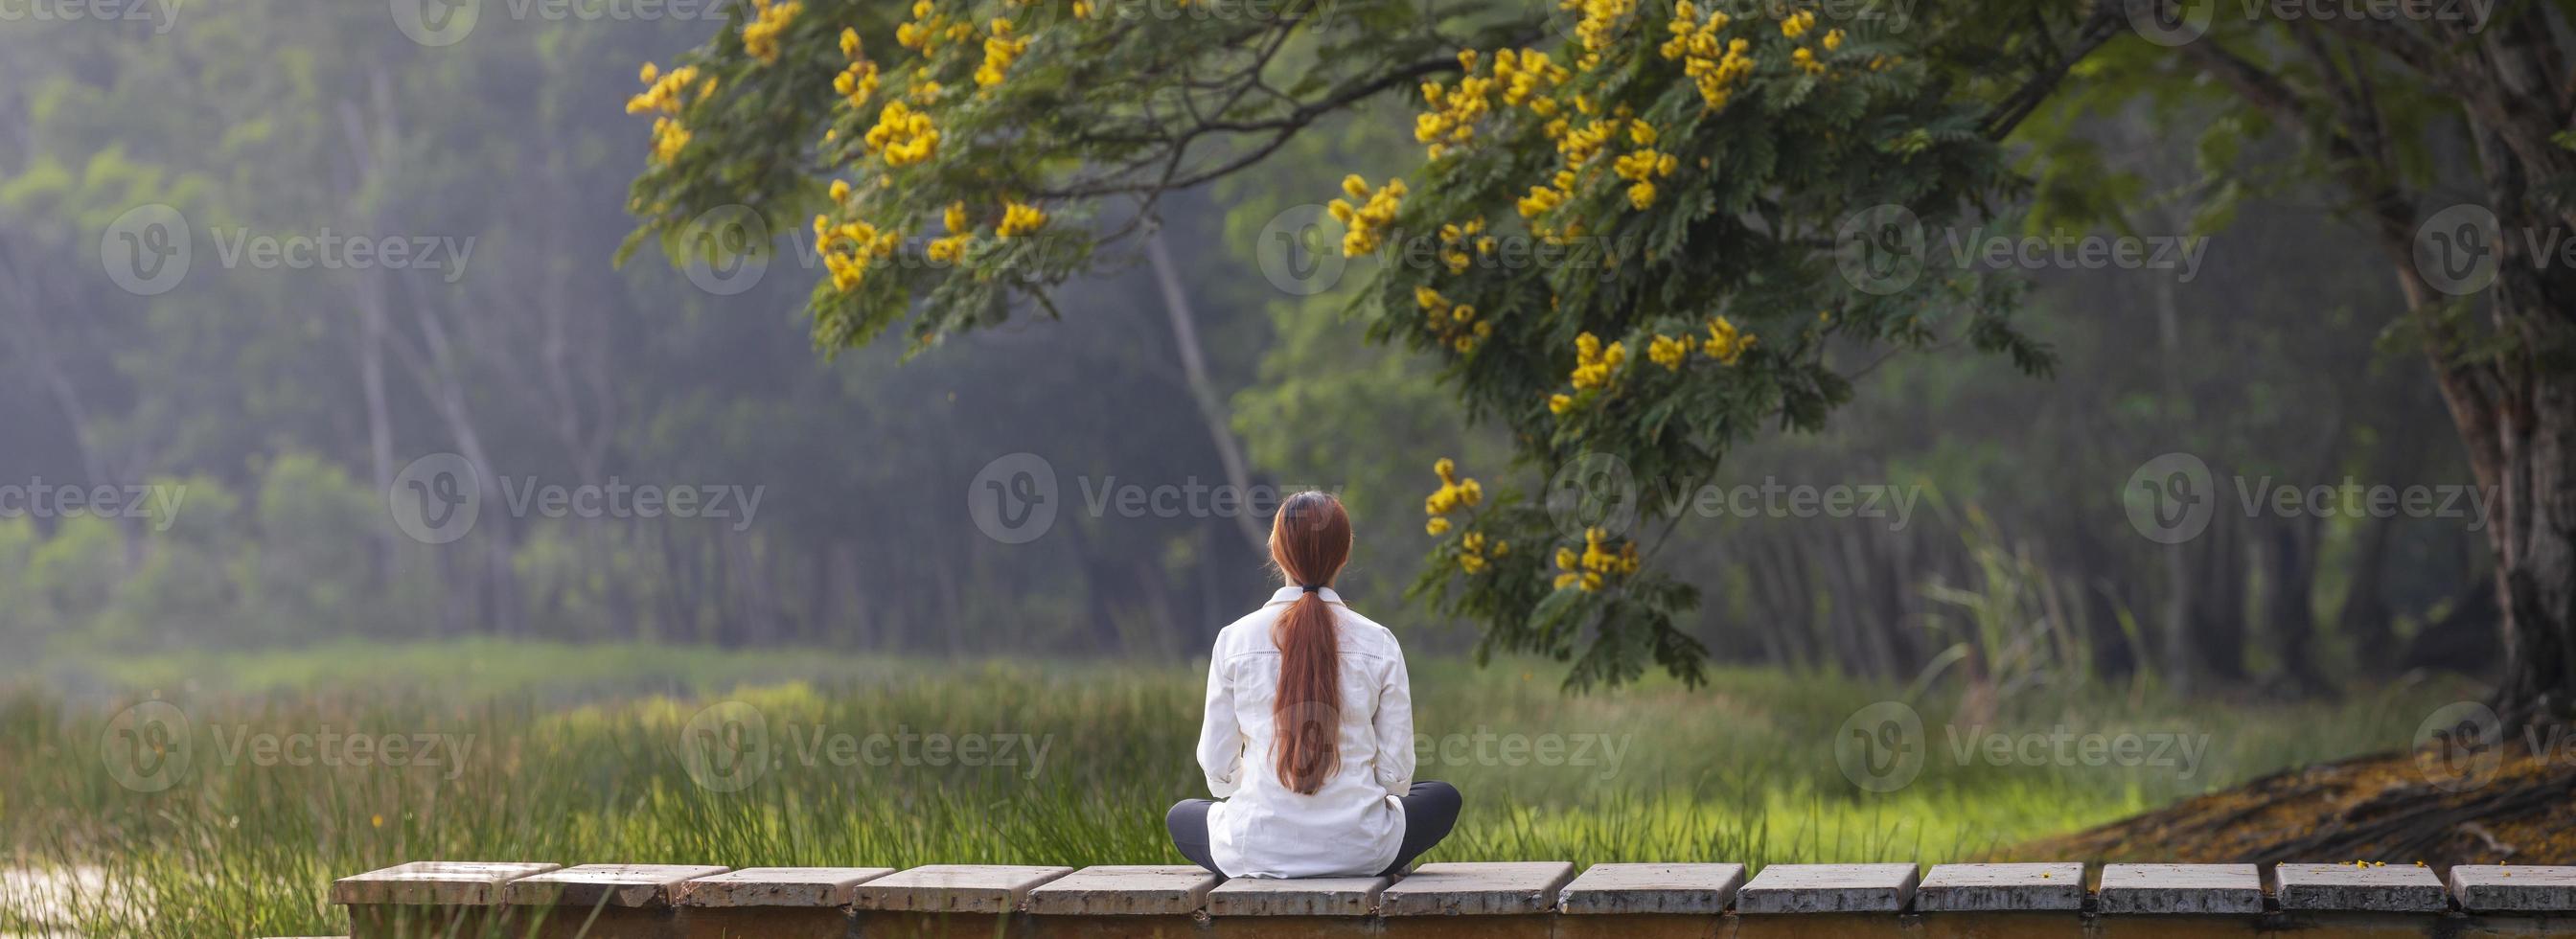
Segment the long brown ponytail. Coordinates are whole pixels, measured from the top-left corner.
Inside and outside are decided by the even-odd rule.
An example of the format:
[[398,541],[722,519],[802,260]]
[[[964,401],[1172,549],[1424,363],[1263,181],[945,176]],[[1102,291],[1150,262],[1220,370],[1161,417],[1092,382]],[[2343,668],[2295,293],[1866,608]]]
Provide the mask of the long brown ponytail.
[[1274,623],[1272,637],[1282,656],[1278,691],[1273,705],[1275,771],[1281,782],[1300,794],[1314,794],[1340,767],[1338,748],[1340,701],[1338,646],[1334,614],[1317,591],[1328,586],[1348,559],[1353,537],[1344,507],[1330,494],[1310,490],[1290,497],[1279,508],[1270,537],[1271,555],[1290,585],[1307,589]]

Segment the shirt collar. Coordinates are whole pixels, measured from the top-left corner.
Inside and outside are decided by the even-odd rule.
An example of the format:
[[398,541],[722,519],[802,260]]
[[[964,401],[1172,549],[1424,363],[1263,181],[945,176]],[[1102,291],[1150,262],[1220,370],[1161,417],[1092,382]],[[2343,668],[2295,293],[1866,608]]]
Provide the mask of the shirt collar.
[[[1287,586],[1276,591],[1266,605],[1291,603],[1300,598],[1304,591],[1299,586]],[[1319,591],[1320,598],[1327,603],[1342,604],[1342,600],[1332,588],[1326,587]]]

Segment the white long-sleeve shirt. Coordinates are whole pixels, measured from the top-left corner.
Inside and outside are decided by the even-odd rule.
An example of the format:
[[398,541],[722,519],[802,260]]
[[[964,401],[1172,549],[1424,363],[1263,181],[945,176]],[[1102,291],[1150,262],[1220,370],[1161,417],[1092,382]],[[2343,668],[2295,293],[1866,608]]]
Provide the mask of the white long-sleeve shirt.
[[1410,789],[1415,766],[1409,679],[1401,650],[1391,631],[1348,609],[1331,589],[1319,591],[1335,616],[1342,709],[1339,718],[1339,770],[1314,794],[1299,794],[1278,778],[1274,760],[1272,710],[1280,681],[1281,655],[1271,636],[1275,620],[1303,593],[1298,587],[1280,589],[1265,606],[1221,630],[1212,652],[1204,719],[1197,755],[1212,793],[1223,800],[1208,812],[1211,856],[1229,876],[1274,878],[1376,874],[1394,862],[1406,824],[1398,798]]

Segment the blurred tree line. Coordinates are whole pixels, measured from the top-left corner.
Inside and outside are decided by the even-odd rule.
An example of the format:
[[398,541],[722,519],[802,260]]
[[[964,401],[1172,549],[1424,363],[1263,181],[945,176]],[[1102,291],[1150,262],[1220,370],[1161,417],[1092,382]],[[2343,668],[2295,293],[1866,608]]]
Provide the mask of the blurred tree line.
[[[649,255],[612,268],[646,131],[624,112],[634,68],[705,40],[709,21],[515,20],[497,3],[454,45],[416,43],[377,5],[186,5],[166,34],[119,22],[0,23],[0,435],[0,484],[185,485],[174,516],[0,518],[0,641],[11,656],[470,634],[835,647],[952,654],[1188,655],[1267,590],[1261,557],[1239,518],[1092,510],[1104,487],[1235,483],[1339,489],[1357,513],[1363,542],[1349,580],[1362,605],[1428,648],[1465,648],[1474,631],[1399,606],[1426,544],[1417,508],[1439,455],[1503,474],[1509,450],[1496,429],[1467,422],[1426,361],[1360,339],[1342,312],[1363,279],[1295,298],[1255,276],[1261,231],[1279,213],[1331,191],[1342,166],[1400,166],[1414,149],[1406,107],[1371,104],[1288,141],[1279,157],[1163,205],[1162,264],[1144,249],[1056,296],[1064,321],[1024,320],[950,339],[904,363],[891,347],[818,358],[802,307],[820,261],[791,248],[753,290],[719,297]],[[1824,433],[1769,438],[1732,456],[1720,484],[1888,486],[1920,497],[1910,518],[1698,518],[1676,533],[1668,564],[1707,595],[1692,632],[1721,659],[1834,668],[1902,680],[1958,668],[1994,690],[2121,676],[2256,683],[2296,694],[2419,666],[2486,667],[2496,655],[2486,553],[2467,520],[2287,517],[2234,510],[2237,477],[2295,484],[2462,482],[2469,476],[2418,359],[2377,353],[2376,331],[2404,301],[2347,266],[2370,249],[2291,196],[2242,205],[2222,232],[2178,212],[2160,233],[2209,233],[2207,263],[2186,282],[2171,271],[2041,271],[2025,327],[2063,357],[2054,379],[2025,378],[2000,359],[1917,355],[1867,369],[1856,399]],[[463,540],[427,545],[392,525],[386,505],[406,464],[437,452],[461,455],[485,482],[761,486],[756,519],[552,518],[508,512],[495,492]],[[217,264],[209,231],[321,232],[476,237],[466,270],[269,270]],[[2120,490],[2141,463],[2177,449],[2205,458],[2223,491],[2208,532],[2177,546],[2145,539],[2127,521]],[[196,229],[196,266],[176,290],[138,297],[106,275],[100,233],[146,202],[177,207]],[[1033,543],[997,542],[969,517],[970,482],[996,457],[1038,454],[1059,478],[1058,520]],[[2190,161],[2163,116],[2137,110],[2088,118],[2084,134],[2145,164]]]

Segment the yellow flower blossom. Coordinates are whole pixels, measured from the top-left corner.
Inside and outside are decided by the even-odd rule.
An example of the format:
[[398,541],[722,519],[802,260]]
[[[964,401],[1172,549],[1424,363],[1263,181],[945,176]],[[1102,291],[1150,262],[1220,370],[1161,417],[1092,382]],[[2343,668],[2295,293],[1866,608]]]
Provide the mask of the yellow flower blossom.
[[[647,62],[638,77],[649,86],[647,90],[629,98],[625,111],[630,114],[652,113],[677,114],[682,104],[680,97],[697,78],[698,72],[696,66],[682,66],[666,74],[658,72],[654,65]],[[701,89],[702,98],[707,89]]]
[[1801,10],[1785,18],[1782,22],[1780,28],[1782,35],[1791,39],[1796,39],[1812,29],[1816,18],[1813,10]]
[[1371,192],[1364,179],[1355,174],[1346,177],[1342,185],[1344,192],[1353,199],[1364,199],[1363,203],[1356,207],[1341,199],[1332,200],[1327,211],[1348,227],[1341,247],[1345,256],[1357,256],[1375,251],[1383,242],[1384,233],[1400,210],[1406,188],[1402,179],[1390,179],[1384,187]]
[[1572,383],[1577,390],[1591,390],[1605,387],[1625,360],[1624,343],[1614,342],[1604,347],[1598,338],[1588,331],[1577,337],[1578,364],[1571,377]]
[[969,233],[971,224],[964,201],[956,201],[946,207],[943,212],[943,224],[950,233],[960,235]]
[[652,149],[654,162],[670,163],[691,139],[691,133],[675,118],[664,116],[656,118],[652,133]]
[[1569,198],[1569,192],[1544,186],[1534,186],[1528,195],[1521,198],[1517,203],[1518,213],[1526,219],[1533,219],[1550,211],[1562,204]]
[[854,109],[864,106],[879,87],[881,79],[878,68],[873,62],[859,61],[851,64],[834,78],[834,90],[843,97],[848,105]]
[[1571,409],[1574,403],[1573,398],[1568,395],[1560,393],[1549,396],[1548,407],[1552,414],[1562,415]]
[[930,260],[945,264],[955,264],[962,261],[965,251],[971,240],[971,236],[966,234],[956,234],[930,241],[926,246],[925,253]]
[[[1636,0],[1560,0],[1559,8],[1580,11],[1582,15],[1575,28],[1577,37],[1583,48],[1596,54],[1611,44],[1620,23],[1635,9]],[[1583,69],[1589,71],[1591,66],[1585,65]]]
[[828,192],[829,198],[836,203],[847,201],[851,191],[848,181],[836,179],[830,184]]
[[1641,567],[1636,543],[1630,540],[1614,552],[1606,547],[1608,536],[1604,530],[1596,527],[1586,529],[1584,546],[1579,554],[1571,547],[1559,546],[1554,559],[1559,572],[1554,581],[1556,589],[1576,587],[1588,592],[1600,590],[1606,584],[1608,575],[1632,575]]
[[1845,40],[1845,32],[1838,28],[1828,31],[1821,41],[1821,45],[1828,51],[1838,50]]
[[802,3],[797,0],[753,0],[754,12],[743,28],[742,35],[745,50],[764,65],[775,63],[780,54],[779,36],[802,10]]
[[1005,205],[1003,218],[997,229],[997,236],[1006,239],[1033,232],[1045,225],[1047,218],[1044,212],[1036,207],[1016,202],[1009,202]]
[[1827,69],[1825,64],[1816,59],[1811,49],[1800,47],[1792,51],[1791,59],[1794,66],[1812,75],[1822,75]]
[[869,223],[855,220],[834,226],[827,217],[817,216],[814,223],[819,248],[835,289],[844,293],[854,290],[863,283],[867,269],[876,262],[893,254],[901,245],[901,233],[893,230],[879,230]]
[[1450,521],[1444,517],[1434,517],[1427,520],[1425,528],[1427,533],[1436,536],[1446,533],[1450,528]]
[[1425,499],[1426,515],[1438,516],[1445,515],[1462,507],[1473,507],[1481,502],[1482,492],[1480,482],[1471,478],[1460,479],[1456,474],[1454,461],[1443,457],[1434,466],[1435,473],[1442,481],[1441,487]]
[[881,110],[877,124],[866,133],[865,142],[870,152],[882,154],[889,167],[902,167],[922,162],[935,155],[940,136],[927,113],[914,110],[900,101],[891,101]]
[[1648,355],[1651,361],[1672,371],[1678,370],[1691,350],[1691,345],[1686,339],[1678,339],[1659,334],[1650,339]]
[[1007,70],[1026,49],[1029,41],[1027,37],[1012,36],[1014,25],[1010,19],[996,17],[989,22],[989,34],[983,44],[984,59],[975,72],[974,79],[979,87],[990,87],[1001,83]]
[[1701,351],[1710,357],[1716,359],[1723,365],[1731,366],[1736,364],[1743,353],[1757,345],[1757,337],[1740,331],[1726,317],[1718,316],[1709,323],[1709,338],[1702,342]]

